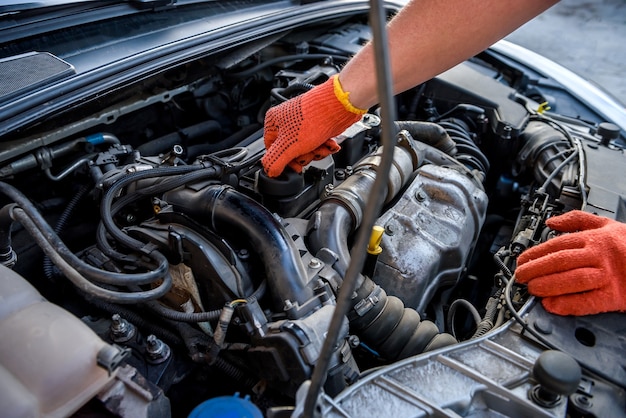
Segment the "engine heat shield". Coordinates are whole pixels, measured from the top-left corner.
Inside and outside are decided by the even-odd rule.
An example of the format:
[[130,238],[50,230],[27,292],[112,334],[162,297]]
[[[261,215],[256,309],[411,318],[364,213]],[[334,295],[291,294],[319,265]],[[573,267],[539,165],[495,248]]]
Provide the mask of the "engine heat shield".
[[456,284],[473,248],[485,218],[488,200],[487,196],[480,186],[466,173],[452,168],[428,164],[418,169],[416,177],[393,207],[377,220],[377,224],[385,228],[382,244],[383,251],[379,256],[373,280],[390,294],[398,297],[408,306],[422,312],[437,290],[442,287]]

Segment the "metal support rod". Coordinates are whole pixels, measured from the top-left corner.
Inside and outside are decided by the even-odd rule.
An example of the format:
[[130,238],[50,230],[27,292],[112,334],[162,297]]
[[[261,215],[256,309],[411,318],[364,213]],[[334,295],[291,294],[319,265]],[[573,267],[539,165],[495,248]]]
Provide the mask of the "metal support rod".
[[386,27],[387,18],[381,0],[370,0],[370,24],[372,28],[373,38],[372,42],[374,50],[378,96],[381,110],[382,143],[384,150],[375,180],[368,201],[361,226],[357,233],[356,240],[352,250],[351,261],[349,265],[336,301],[336,307],[318,360],[314,369],[304,405],[303,416],[307,418],[313,417],[320,391],[325,382],[332,354],[336,345],[342,323],[350,307],[352,294],[366,258],[370,232],[378,216],[384,200],[387,179],[393,160],[396,112],[393,100],[391,68],[388,52],[388,45]]

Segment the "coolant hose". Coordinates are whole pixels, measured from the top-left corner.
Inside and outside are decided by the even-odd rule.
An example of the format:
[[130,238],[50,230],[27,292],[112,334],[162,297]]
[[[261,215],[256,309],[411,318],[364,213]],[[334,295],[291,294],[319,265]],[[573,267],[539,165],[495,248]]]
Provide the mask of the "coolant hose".
[[249,197],[226,185],[210,185],[200,189],[188,187],[174,190],[166,193],[162,199],[174,206],[174,209],[194,218],[207,222],[209,227],[219,234],[228,235],[238,234],[246,239],[252,249],[257,252],[263,262],[274,307],[282,312],[287,300],[293,305],[302,306],[313,297],[313,290],[306,285],[307,274],[298,250],[283,226],[265,207]]

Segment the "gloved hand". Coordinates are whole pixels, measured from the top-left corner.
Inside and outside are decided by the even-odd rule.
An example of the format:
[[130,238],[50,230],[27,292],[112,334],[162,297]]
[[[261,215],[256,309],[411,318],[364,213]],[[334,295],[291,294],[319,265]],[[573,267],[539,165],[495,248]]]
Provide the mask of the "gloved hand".
[[360,119],[366,110],[356,108],[349,101],[349,93],[344,92],[336,75],[322,84],[317,86],[303,94],[269,109],[265,116],[264,133],[264,138],[266,153],[262,160],[262,164],[268,176],[273,177],[279,176],[287,165],[300,174],[303,167],[312,161],[321,159],[340,150],[340,146],[332,138],[340,134],[351,125]]
[[558,236],[525,251],[518,257],[515,275],[518,282],[527,283],[529,292],[534,295],[543,297],[542,303],[547,311],[561,315],[586,315],[606,312],[626,310],[626,224],[602,217],[580,211],[573,211],[548,219],[545,223],[553,230],[568,233]]

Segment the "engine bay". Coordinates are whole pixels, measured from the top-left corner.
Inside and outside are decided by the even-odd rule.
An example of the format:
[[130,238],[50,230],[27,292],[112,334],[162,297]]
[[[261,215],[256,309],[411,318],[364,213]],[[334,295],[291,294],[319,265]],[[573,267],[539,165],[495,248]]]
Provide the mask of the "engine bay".
[[[337,138],[342,148],[337,154],[309,164],[301,174],[289,171],[277,178],[266,177],[259,161],[263,154],[263,117],[268,108],[326,81],[371,37],[368,26],[356,18],[331,25],[313,25],[250,42],[242,47],[186,63],[100,95],[9,135],[7,146],[0,151],[0,190],[3,194],[2,255],[5,298],[24,319],[48,329],[63,318],[64,324],[52,343],[43,335],[40,349],[59,357],[70,351],[78,360],[47,361],[45,376],[76,376],[88,373],[80,355],[98,354],[97,369],[60,391],[51,377],[36,384],[39,367],[29,371],[40,403],[48,412],[132,416],[187,416],[194,407],[209,399],[240,394],[264,414],[279,417],[279,407],[295,405],[298,390],[315,367],[344,277],[380,160],[380,116],[375,107]],[[514,325],[518,311],[542,309],[513,279],[517,255],[550,237],[545,219],[578,208],[626,222],[626,185],[614,179],[626,166],[620,130],[538,77],[491,51],[487,51],[427,82],[397,96],[396,145],[384,203],[324,387],[328,398],[339,396],[374,372],[447,347],[462,347]],[[623,369],[604,372],[591,353],[580,351],[573,355],[602,392],[592,409],[559,409],[555,415],[587,416],[625,405]],[[11,325],[11,351],[2,363],[12,362],[30,336],[27,323]],[[597,334],[608,322],[601,315],[575,327]],[[623,366],[618,343],[601,351]],[[540,319],[558,329],[567,320],[544,313]],[[45,314],[31,313],[32,305],[45,306]],[[526,338],[523,328],[511,337],[515,341]],[[17,302],[26,293],[30,303]],[[577,339],[588,344],[588,333]]]

